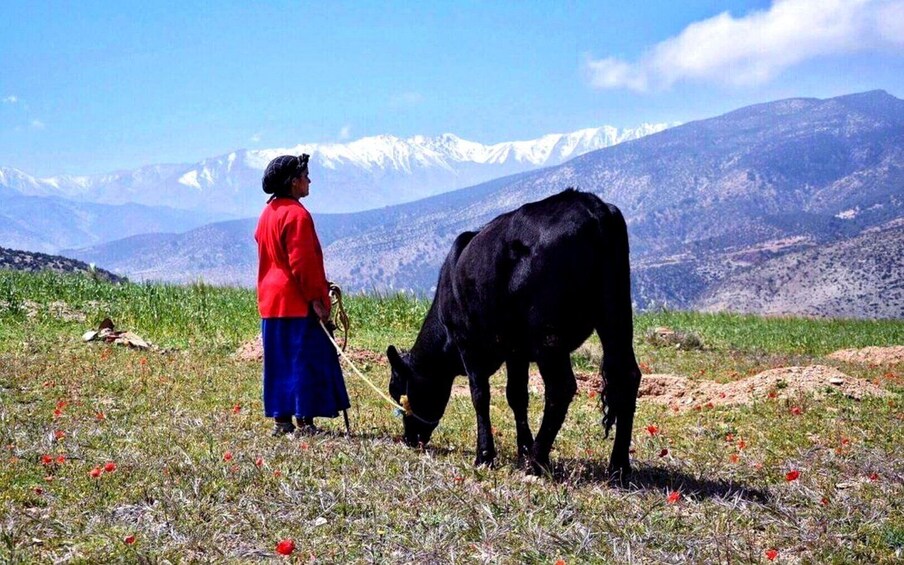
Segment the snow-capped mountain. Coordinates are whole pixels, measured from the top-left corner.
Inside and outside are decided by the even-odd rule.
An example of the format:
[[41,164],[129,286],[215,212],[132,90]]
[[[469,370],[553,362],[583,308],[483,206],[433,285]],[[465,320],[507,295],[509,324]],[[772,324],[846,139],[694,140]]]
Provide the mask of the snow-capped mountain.
[[406,138],[384,135],[364,138],[347,143],[303,144],[294,147],[259,150],[240,150],[193,164],[152,165],[133,170],[93,176],[63,176],[36,178],[14,169],[0,168],[0,195],[55,196],[77,201],[104,204],[134,203],[215,213],[223,219],[256,216],[264,200],[260,187],[262,173],[268,162],[277,155],[307,153],[312,155],[312,193],[306,203],[312,210],[320,212],[353,212],[405,202],[480,183],[495,178],[558,164],[588,152],[664,130],[671,124],[644,124],[636,128],[620,129],[609,126],[581,130],[566,134],[550,134],[534,140],[508,142],[486,145],[446,134],[435,137],[415,136]]

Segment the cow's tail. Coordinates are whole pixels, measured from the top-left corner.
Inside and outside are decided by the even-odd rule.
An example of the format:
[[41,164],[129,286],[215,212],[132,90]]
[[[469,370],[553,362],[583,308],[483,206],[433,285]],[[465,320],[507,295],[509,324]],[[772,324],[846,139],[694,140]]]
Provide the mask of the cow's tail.
[[603,411],[603,422],[606,438],[620,415],[633,419],[640,374],[633,351],[633,317],[630,280],[629,246],[626,222],[620,210],[615,205],[605,204],[606,208],[601,220],[604,253],[602,310],[602,320],[598,322],[597,330],[603,346],[604,356],[601,369],[602,383],[601,395]]

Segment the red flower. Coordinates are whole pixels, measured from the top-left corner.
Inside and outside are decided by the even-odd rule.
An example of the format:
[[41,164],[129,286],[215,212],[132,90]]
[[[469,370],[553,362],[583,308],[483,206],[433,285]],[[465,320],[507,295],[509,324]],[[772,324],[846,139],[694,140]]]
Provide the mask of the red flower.
[[672,504],[676,503],[680,500],[682,496],[680,492],[678,491],[672,491],[668,494],[667,498],[667,502],[668,504]]
[[141,359],[140,357],[139,363],[144,366],[145,365],[147,364],[147,359],[146,357],[142,357]]
[[110,461],[105,464],[104,468],[104,472],[111,473],[117,470],[117,466],[114,462]]
[[255,466],[260,467],[262,467],[264,462],[263,458],[262,457],[258,457],[255,461]]
[[742,439],[738,441],[737,445],[738,449],[745,449],[747,446],[747,444],[745,440]]
[[725,441],[730,442],[734,441],[734,437],[732,433],[728,433],[727,435],[726,433]]
[[66,458],[65,455],[58,455],[56,459],[56,463],[60,464],[64,464],[66,462]]
[[558,559],[555,563],[555,565],[566,565],[566,563],[564,559]]
[[41,456],[40,460],[42,464],[43,465],[48,466],[46,465],[51,465],[53,462],[53,458],[50,454],[45,454]]
[[282,555],[290,555],[294,552],[295,548],[295,542],[291,539],[280,540],[276,546],[276,552]]
[[655,425],[650,424],[646,428],[647,432],[652,436],[656,436],[659,431],[658,427]]
[[660,457],[664,457],[668,455],[669,454],[669,450],[666,448],[664,448],[660,451],[659,456]]
[[802,408],[798,406],[794,406],[790,408],[790,413],[793,415],[798,416],[796,415],[801,415],[803,412]]
[[792,470],[788,472],[785,474],[786,481],[790,482],[798,479],[801,473],[797,470]]
[[232,409],[232,411],[234,414],[238,414],[241,410],[241,408],[240,404],[235,404]]
[[100,467],[95,467],[89,473],[92,478],[96,478],[100,477],[103,471]]
[[710,401],[704,405],[704,406],[709,409],[712,409],[714,406],[712,402]]
[[56,405],[56,409],[61,410],[65,408],[68,404],[68,402],[64,400],[59,400]]
[[34,487],[33,492],[38,495],[42,495],[44,491],[43,490],[41,487]]
[[223,459],[226,461],[230,461],[233,459],[233,455],[231,451],[226,451],[223,455]]
[[299,448],[303,450],[307,450],[309,447],[309,446],[306,442],[302,442],[299,444]]
[[731,454],[729,457],[730,462],[733,463],[737,463],[739,460],[739,455],[737,454]]
[[767,395],[768,398],[770,399],[774,399],[778,396],[776,391],[770,391]]
[[63,439],[66,435],[66,433],[62,430],[56,430],[54,433],[54,437],[58,440]]
[[55,409],[53,412],[53,414],[54,418],[58,418],[62,416],[63,413],[61,409]]
[[95,418],[97,421],[101,421],[105,420],[105,416],[104,412],[100,411],[96,413]]
[[774,561],[777,557],[779,553],[777,549],[772,548],[765,551],[765,557],[770,561]]
[[455,476],[454,478],[454,482],[458,483],[462,483],[464,480],[465,479],[461,476]]
[[826,507],[829,503],[829,499],[825,497],[824,496],[821,500],[821,504]]
[[597,396],[597,392],[594,390],[592,390],[588,392],[588,397],[592,399],[596,397]]
[[280,470],[276,470],[273,472],[273,476],[276,477],[280,477],[282,473],[281,472]]
[[130,536],[126,536],[123,540],[124,543],[128,545],[134,544],[135,540],[136,539],[134,535],[128,535]]
[[879,477],[878,473],[874,472],[867,477],[872,481],[876,481],[880,478]]

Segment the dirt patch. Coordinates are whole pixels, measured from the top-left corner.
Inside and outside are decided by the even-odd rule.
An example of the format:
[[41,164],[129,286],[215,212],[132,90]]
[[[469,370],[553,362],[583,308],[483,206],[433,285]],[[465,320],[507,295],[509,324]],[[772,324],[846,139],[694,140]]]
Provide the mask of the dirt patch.
[[840,361],[874,365],[895,364],[904,363],[904,346],[892,346],[888,347],[868,347],[860,349],[846,349],[837,351],[830,354],[828,358]]
[[[368,365],[373,365],[384,366],[389,364],[384,354],[364,349],[357,349],[350,346],[345,352],[346,357],[348,357],[355,366],[362,370],[366,369]],[[262,337],[259,333],[257,337],[244,343],[238,347],[234,354],[236,359],[242,361],[261,361],[263,356],[262,341]]]
[[721,406],[748,404],[757,401],[795,397],[801,393],[822,396],[831,391],[836,391],[848,397],[859,400],[865,396],[888,397],[891,393],[865,380],[849,376],[831,367],[815,365],[803,367],[788,367],[768,370],[753,376],[729,383],[718,383],[711,381],[696,381],[676,375],[662,374],[643,375],[639,394],[640,399],[668,405],[678,409],[697,409]]
[[234,354],[237,360],[244,361],[261,361],[263,356],[262,341],[262,337],[259,333],[257,337],[244,343],[238,347]]

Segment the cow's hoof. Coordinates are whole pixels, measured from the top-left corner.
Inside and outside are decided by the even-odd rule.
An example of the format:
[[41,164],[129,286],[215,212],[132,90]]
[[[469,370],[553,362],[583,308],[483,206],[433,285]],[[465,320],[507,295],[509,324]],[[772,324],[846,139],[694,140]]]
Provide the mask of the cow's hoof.
[[484,451],[479,451],[475,459],[475,466],[483,466],[491,468],[495,466],[496,456],[496,452],[492,451],[482,450]]
[[548,456],[546,457],[535,457],[531,459],[528,471],[531,475],[542,476],[547,475],[552,473],[552,467]]
[[613,481],[623,486],[627,484],[632,472],[630,464],[624,464],[619,465],[609,464],[608,473],[611,481]]

